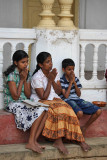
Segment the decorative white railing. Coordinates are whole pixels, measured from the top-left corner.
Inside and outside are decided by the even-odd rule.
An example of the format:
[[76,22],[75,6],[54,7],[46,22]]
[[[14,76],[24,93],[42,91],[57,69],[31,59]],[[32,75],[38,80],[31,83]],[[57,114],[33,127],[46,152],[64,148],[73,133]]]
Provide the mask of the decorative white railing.
[[[76,72],[80,77],[80,80],[84,89],[87,90],[90,95],[88,96],[90,100],[91,98],[91,94],[96,94],[96,97],[92,99],[96,99],[100,97],[100,99],[105,101],[106,99],[106,90],[107,86],[106,81],[104,75],[102,80],[98,79],[98,70],[99,48],[102,43],[105,47],[105,55],[103,63],[104,65],[103,71],[107,69],[107,30],[79,30],[73,31],[69,30],[64,31],[58,30],[55,31],[55,29],[48,32],[48,29],[27,29],[5,28],[0,28],[0,108],[3,108],[3,70],[5,65],[7,65],[7,62],[11,64],[11,58],[13,54],[17,49],[20,49],[20,47],[18,48],[18,44],[22,44],[21,49],[25,50],[28,54],[30,48],[31,61],[31,65],[30,66],[31,72],[34,71],[34,68],[36,64],[36,55],[41,51],[48,51],[52,53],[53,61],[57,68],[61,71],[61,60],[64,58],[69,58],[67,57],[73,58],[77,65]],[[90,43],[93,47],[93,59],[91,63],[92,63],[93,67],[92,74],[92,78],[88,80],[85,78],[86,64],[86,48]],[[95,93],[92,90],[96,89],[101,91],[102,97],[99,92],[99,96]],[[8,48],[5,51],[5,47],[8,43],[10,47],[9,51]],[[83,97],[88,93],[84,92]],[[7,56],[6,60],[5,61],[5,56]],[[80,47],[80,53],[79,50],[79,45]],[[79,67],[78,63],[79,65],[80,63],[80,69]],[[79,71],[80,75],[78,73]]]
[[[7,44],[11,45],[10,46],[10,59],[9,59],[7,54],[7,57],[6,62],[4,63],[6,63],[10,62],[11,65],[11,59],[11,58],[13,54],[17,49],[18,44],[22,44],[23,46],[23,50],[25,50],[28,54],[29,50],[29,46],[31,45],[33,46],[35,42],[36,38],[36,36],[35,29],[24,29],[8,28],[0,28],[0,108],[4,107],[3,106],[3,73],[4,59],[5,61],[4,56],[4,46]],[[32,48],[33,52],[35,52],[34,49],[36,48]],[[7,48],[6,51],[7,49],[7,53],[9,52]]]
[[[104,58],[103,65],[104,63],[104,67],[103,70],[105,71],[107,68],[107,30],[79,30],[79,34],[80,38],[79,36],[80,50],[80,79],[83,85],[83,88],[103,88],[103,89],[107,88],[107,84],[104,76],[103,75],[103,79],[99,80],[98,77],[98,70],[99,66],[98,62],[99,56],[99,49],[101,45],[104,45],[105,47],[105,55],[103,54],[102,56],[100,55],[101,58]],[[92,73],[92,78],[90,80],[86,80],[85,75],[86,56],[86,47],[91,44],[93,47],[93,59],[92,63],[93,67],[91,68],[93,68]],[[101,52],[100,54],[102,54]],[[91,62],[90,63],[91,65]]]

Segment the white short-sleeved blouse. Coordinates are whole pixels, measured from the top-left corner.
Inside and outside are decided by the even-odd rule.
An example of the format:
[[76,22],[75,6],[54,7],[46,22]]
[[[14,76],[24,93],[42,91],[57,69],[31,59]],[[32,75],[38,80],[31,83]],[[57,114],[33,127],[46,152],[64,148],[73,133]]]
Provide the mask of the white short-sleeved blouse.
[[[36,101],[40,100],[40,99],[36,93],[35,90],[35,88],[43,88],[45,90],[47,86],[48,80],[46,76],[44,74],[41,69],[39,71],[38,69],[38,73],[37,71],[33,76],[31,80],[32,93],[30,99],[34,101]],[[47,100],[53,100],[53,98],[60,98],[55,92],[53,86],[51,86],[51,90]],[[55,79],[55,82],[59,81],[60,79],[58,75],[57,75]]]

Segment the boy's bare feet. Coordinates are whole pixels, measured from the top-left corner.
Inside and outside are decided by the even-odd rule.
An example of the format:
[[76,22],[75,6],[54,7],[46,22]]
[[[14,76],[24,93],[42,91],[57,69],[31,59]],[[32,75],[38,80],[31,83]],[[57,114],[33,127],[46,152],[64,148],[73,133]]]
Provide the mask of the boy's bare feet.
[[79,145],[81,146],[82,150],[86,152],[90,150],[91,150],[91,148],[88,144],[84,142],[80,142]]
[[39,146],[32,143],[28,143],[27,145],[26,143],[26,149],[29,149],[33,151],[38,153],[42,153],[41,148]]
[[64,145],[61,138],[59,139],[58,139],[54,142],[53,146],[58,149],[61,153],[66,154],[68,154],[68,151]]

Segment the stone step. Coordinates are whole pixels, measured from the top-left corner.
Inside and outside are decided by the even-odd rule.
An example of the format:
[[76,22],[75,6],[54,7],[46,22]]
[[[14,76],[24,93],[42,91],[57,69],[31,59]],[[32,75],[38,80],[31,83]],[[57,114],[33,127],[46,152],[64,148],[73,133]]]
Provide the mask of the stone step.
[[86,152],[82,151],[81,147],[79,145],[73,144],[65,144],[69,152],[69,154],[68,155],[64,155],[60,153],[57,149],[52,146],[53,143],[49,142],[45,143],[46,149],[45,150],[44,149],[42,154],[38,154],[27,149],[25,149],[25,144],[14,144],[4,145],[0,145],[0,160],[67,160],[84,160],[82,159],[89,160],[107,160],[107,137],[101,137],[97,138],[86,138],[86,142],[90,145],[92,149],[90,151]]
[[[5,111],[1,110],[0,111],[0,144],[11,144],[26,143],[28,140],[29,134],[29,130],[25,132],[20,130],[16,128],[16,125],[14,119],[14,115]],[[86,136],[84,136],[88,138],[91,137],[107,137],[107,109],[103,110],[102,115],[87,129]],[[80,122],[81,126],[82,125],[88,120],[89,116],[85,115],[84,115]],[[41,135],[40,140],[43,140],[43,138]]]

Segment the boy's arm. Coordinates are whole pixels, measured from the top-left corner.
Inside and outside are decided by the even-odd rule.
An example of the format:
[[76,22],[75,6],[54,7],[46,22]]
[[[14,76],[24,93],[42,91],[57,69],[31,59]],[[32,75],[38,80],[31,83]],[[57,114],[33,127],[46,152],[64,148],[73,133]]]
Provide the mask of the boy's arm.
[[72,82],[70,82],[67,90],[63,89],[62,88],[62,93],[65,98],[67,99],[69,96],[72,85]]
[[74,80],[72,80],[74,84],[75,88],[75,91],[78,97],[82,96],[81,95],[80,87],[79,89],[75,80],[75,76],[74,72],[72,73],[73,79]]
[[74,83],[76,93],[79,98],[81,96],[81,92],[79,87],[78,89],[76,82],[74,81],[73,83],[69,83],[68,89],[67,90],[63,89],[62,88],[62,93],[65,98],[68,98],[69,96],[72,85]]
[[72,72],[72,80],[74,84],[75,88],[75,91],[78,97],[82,96],[81,95],[80,87],[79,89],[75,80],[75,74],[73,70]]
[[78,97],[79,97],[81,96],[81,92],[79,87],[78,89],[76,82],[74,81],[75,90]]

